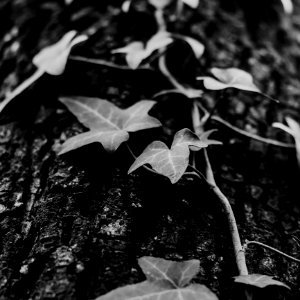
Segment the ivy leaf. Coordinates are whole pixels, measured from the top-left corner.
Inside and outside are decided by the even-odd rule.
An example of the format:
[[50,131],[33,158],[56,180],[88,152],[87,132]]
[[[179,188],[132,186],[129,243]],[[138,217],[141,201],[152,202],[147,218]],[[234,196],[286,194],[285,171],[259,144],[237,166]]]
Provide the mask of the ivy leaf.
[[273,277],[265,275],[257,274],[251,274],[249,275],[242,275],[234,277],[234,281],[237,283],[240,283],[248,285],[253,286],[260,288],[264,288],[270,286],[278,286],[290,289],[287,285],[279,281],[273,279]]
[[257,86],[254,84],[252,75],[242,70],[235,68],[222,69],[216,68],[211,68],[211,73],[217,78],[207,77],[199,77],[196,79],[202,80],[205,88],[209,90],[220,90],[228,88],[235,88],[240,90],[256,92],[261,93]]
[[281,0],[281,2],[283,6],[285,13],[290,14],[292,13],[294,8],[293,9],[293,4],[291,0]]
[[70,31],[63,36],[57,43],[47,47],[41,50],[33,59],[33,64],[38,68],[33,75],[32,75],[18,86],[14,90],[7,94],[6,98],[0,103],[0,112],[16,97],[20,94],[35,82],[42,76],[46,73],[53,75],[61,75],[64,71],[71,48],[78,43],[86,40],[88,36],[82,35],[75,37],[77,33],[76,31]]
[[289,117],[286,117],[286,121],[288,125],[288,126],[278,122],[273,123],[272,126],[276,128],[278,128],[286,132],[292,136],[294,138],[296,147],[297,154],[297,158],[299,166],[300,166],[300,124],[293,119]]
[[150,164],[153,169],[158,173],[168,177],[173,184],[177,182],[181,178],[185,171],[188,166],[190,150],[197,151],[208,146],[210,144],[220,144],[220,142],[214,141],[209,141],[206,136],[203,140],[191,131],[188,129],[183,129],[176,133],[170,150],[163,142],[157,141],[152,142],[136,160],[130,168],[128,173],[132,172],[143,165]]
[[151,257],[143,257],[138,260],[140,266],[148,279],[143,282],[115,289],[107,294],[99,297],[95,300],[124,300],[137,299],[141,300],[145,299],[158,300],[199,300],[216,300],[218,299],[214,293],[209,290],[206,286],[198,284],[192,284],[188,285],[198,272],[199,268],[199,261],[195,260],[192,260],[180,262],[170,261],[159,258]]
[[77,135],[67,140],[62,146],[62,148],[59,154],[62,154],[94,142],[100,142],[107,151],[115,151],[121,143],[129,139],[129,132],[133,132],[145,129],[161,126],[161,123],[156,119],[147,114],[156,102],[148,100],[143,100],[126,109],[121,109],[106,100],[96,98],[80,97],[75,97],[69,98],[65,98],[60,98],[61,102],[66,105],[69,110],[73,113],[82,124],[90,129],[90,131]]
[[167,6],[173,1],[171,0],[149,0],[147,1],[157,9],[163,9]]
[[192,8],[196,9],[199,5],[199,0],[182,0],[183,3],[184,1],[184,3]]
[[73,30],[65,34],[58,42],[43,49],[33,58],[33,64],[39,69],[49,74],[54,75],[60,75],[64,72],[68,57],[72,47],[77,44],[84,41],[88,38],[86,35],[80,35],[76,37],[77,32]]
[[168,32],[159,31],[161,32],[156,33],[153,37],[149,39],[145,46],[142,42],[136,41],[131,43],[125,47],[113,50],[112,53],[122,53],[126,54],[126,59],[127,63],[130,68],[135,69],[140,65],[142,61],[150,56],[153,52],[157,50],[165,47],[174,41],[173,40]]
[[133,1],[129,0],[125,0],[122,5],[121,8],[124,13],[128,13],[130,9],[131,3]]
[[199,260],[191,260],[180,262],[176,262],[160,258],[150,257],[141,257],[138,262],[144,273],[149,281],[155,281],[163,285],[168,285],[174,288],[186,286],[196,276],[199,271],[200,264]]

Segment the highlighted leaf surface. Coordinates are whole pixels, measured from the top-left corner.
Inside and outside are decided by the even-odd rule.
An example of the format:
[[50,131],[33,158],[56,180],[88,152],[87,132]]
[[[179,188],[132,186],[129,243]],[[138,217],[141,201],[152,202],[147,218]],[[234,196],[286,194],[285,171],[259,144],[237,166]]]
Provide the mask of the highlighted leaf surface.
[[77,32],[73,30],[65,34],[58,42],[43,49],[33,58],[33,63],[36,67],[45,72],[52,75],[60,75],[64,72],[66,65],[68,57],[73,46],[84,41],[88,38],[86,35],[80,35],[76,37]]
[[200,138],[188,129],[181,129],[175,136],[170,150],[163,142],[157,141],[152,142],[136,160],[130,168],[128,173],[132,172],[143,165],[150,164],[151,166],[156,172],[168,177],[173,184],[177,182],[182,176],[188,166],[190,150],[197,151],[211,144],[220,144],[220,142],[206,139],[210,132],[205,134],[204,138]]
[[252,75],[242,70],[235,68],[222,69],[216,68],[212,68],[211,72],[215,78],[211,77],[198,77],[199,80],[203,80],[204,88],[211,90],[220,90],[228,88],[235,88],[240,90],[256,92],[261,93],[257,86],[254,84]]
[[199,261],[195,260],[192,260],[180,262],[170,261],[159,258],[151,257],[143,257],[138,260],[140,266],[147,277],[146,281],[136,284],[125,286],[112,291],[105,295],[98,297],[97,300],[128,300],[132,299],[139,300],[147,299],[156,300],[216,300],[218,299],[214,293],[209,290],[206,286],[198,284],[190,284],[191,281],[199,271]]
[[273,127],[278,128],[283,130],[292,136],[294,139],[296,147],[298,164],[300,167],[300,124],[290,117],[286,117],[286,121],[288,125],[288,126],[285,125],[277,122],[272,124]]
[[156,102],[148,100],[143,100],[124,110],[117,107],[106,100],[96,98],[80,97],[73,97],[71,98],[61,98],[60,101],[66,105],[69,110],[73,113],[82,124],[90,129],[90,131],[77,135],[67,140],[62,146],[62,148],[59,154],[62,154],[94,142],[100,142],[107,151],[115,151],[121,143],[129,139],[129,132],[134,132],[139,130],[161,126],[161,123],[156,119],[147,114]]
[[253,286],[260,288],[264,288],[268,286],[279,286],[284,287],[290,289],[288,286],[283,283],[279,281],[275,280],[270,276],[258,274],[252,274],[250,275],[243,275],[234,277],[235,282]]
[[169,285],[173,287],[183,287],[190,283],[191,280],[196,276],[199,271],[200,263],[198,260],[191,260],[180,262],[171,261],[160,258],[150,257],[144,257],[139,259],[139,264],[143,271],[149,281],[155,281],[165,285]]

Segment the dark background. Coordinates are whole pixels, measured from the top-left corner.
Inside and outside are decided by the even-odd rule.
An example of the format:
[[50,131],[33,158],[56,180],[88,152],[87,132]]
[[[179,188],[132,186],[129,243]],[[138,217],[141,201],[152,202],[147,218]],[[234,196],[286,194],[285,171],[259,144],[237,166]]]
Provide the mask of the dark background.
[[[239,288],[232,288],[232,279],[237,273],[225,218],[218,202],[197,179],[185,177],[172,186],[168,180],[141,169],[128,176],[127,171],[133,160],[125,146],[121,146],[115,154],[107,154],[100,145],[94,144],[60,157],[54,152],[66,138],[86,129],[57,101],[59,95],[83,95],[107,99],[121,107],[127,107],[142,99],[149,99],[154,93],[171,86],[157,71],[126,71],[70,60],[63,76],[53,77],[46,75],[14,101],[0,114],[0,299],[93,299],[117,287],[143,280],[143,276],[137,264],[137,258],[146,255],[178,260],[195,258],[200,260],[201,268],[195,282],[206,284],[222,299],[241,299]],[[281,104],[265,101],[263,97],[241,92],[205,93],[205,105],[209,107],[219,97],[223,97],[216,113],[234,125],[259,135],[291,143],[292,139],[286,134],[270,126],[275,121],[283,122],[287,114],[299,121],[300,81],[300,7],[296,2],[293,16],[284,16],[280,1],[232,1],[202,0],[196,12],[187,6],[177,22],[171,19],[171,10],[167,20],[169,30],[189,35],[201,41],[207,49],[200,62],[195,61],[184,43],[170,50],[168,61],[172,72],[183,82],[192,82],[196,88],[195,76],[207,74],[210,67],[238,67],[250,72],[263,92],[280,100]],[[63,1],[27,0],[1,0],[0,7],[0,67],[1,98],[35,71],[31,59],[42,48],[57,41],[66,31],[73,29],[83,31],[93,25],[98,31],[85,43],[75,48],[71,54],[126,64],[121,56],[111,56],[110,51],[135,39],[147,39],[157,30],[151,8],[142,1],[136,1],[131,12],[125,16],[120,9],[121,1],[91,1],[75,0],[67,7]],[[212,121],[207,128],[218,128],[215,137],[223,142],[224,146],[212,148],[210,154],[217,181],[232,204],[243,240],[258,240],[299,258],[300,250],[299,172],[294,150],[276,147],[247,139]],[[162,121],[166,127],[132,134],[129,143],[137,155],[154,139],[170,142],[174,133],[184,127],[190,127],[190,101],[179,96],[167,96],[160,99],[151,113]],[[246,252],[249,271],[273,276],[292,287],[288,295],[274,288],[260,292],[271,299],[300,299],[299,264],[252,245]]]

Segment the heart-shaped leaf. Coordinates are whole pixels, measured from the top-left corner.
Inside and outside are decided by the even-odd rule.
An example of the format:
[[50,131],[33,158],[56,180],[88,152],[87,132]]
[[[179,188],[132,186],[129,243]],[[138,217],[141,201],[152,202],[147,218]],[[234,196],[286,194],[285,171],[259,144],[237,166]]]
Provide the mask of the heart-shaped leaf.
[[278,286],[290,289],[287,285],[279,281],[273,279],[273,277],[265,275],[257,274],[251,274],[249,275],[242,275],[234,277],[234,281],[237,283],[240,283],[248,285],[253,286],[260,288],[264,288],[270,286]]
[[199,261],[195,260],[192,260],[181,262],[170,261],[159,258],[149,257],[143,257],[139,259],[139,264],[148,279],[143,282],[115,289],[107,294],[99,297],[95,300],[147,300],[145,299],[157,300],[217,300],[216,295],[203,285],[197,284],[188,285],[198,272],[199,268]]
[[177,182],[181,178],[185,171],[188,166],[190,150],[196,151],[206,147],[210,144],[222,144],[219,142],[207,139],[207,137],[202,140],[200,136],[200,138],[188,129],[183,129],[176,133],[170,150],[163,142],[157,141],[152,142],[136,160],[130,168],[128,173],[132,172],[143,165],[150,164],[153,169],[158,173],[168,177],[173,184]]
[[91,130],[68,139],[63,145],[59,155],[94,142],[100,142],[107,151],[115,151],[121,143],[129,139],[129,135],[128,132],[134,132],[139,130],[161,126],[161,123],[156,119],[147,114],[156,102],[148,100],[143,100],[126,109],[121,109],[106,100],[102,100],[97,98],[79,97],[74,97],[70,98],[61,98],[60,101],[65,104],[70,111],[75,115],[82,124]]
[[58,42],[43,49],[33,58],[33,64],[38,68],[49,74],[54,75],[60,75],[64,72],[68,57],[72,47],[77,44],[84,41],[88,38],[86,35],[82,35],[75,37],[77,32],[73,30],[65,34]]
[[141,42],[137,41],[131,43],[125,47],[113,50],[112,53],[122,53],[126,54],[126,59],[127,63],[130,68],[135,69],[140,65],[142,61],[150,56],[153,52],[157,50],[165,47],[174,41],[171,37],[169,33],[164,31],[160,31],[153,36],[145,45]]
[[228,88],[235,88],[240,90],[256,92],[261,93],[257,86],[254,84],[252,75],[242,70],[235,68],[222,69],[216,68],[211,68],[211,72],[216,78],[210,77],[199,77],[196,79],[203,80],[204,88],[211,90],[220,90]]

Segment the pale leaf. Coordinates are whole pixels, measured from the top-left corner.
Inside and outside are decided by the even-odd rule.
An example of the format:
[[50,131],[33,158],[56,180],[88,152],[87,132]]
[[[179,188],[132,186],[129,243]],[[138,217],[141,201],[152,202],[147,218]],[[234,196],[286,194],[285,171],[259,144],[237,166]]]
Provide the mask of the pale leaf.
[[204,88],[211,90],[220,90],[228,88],[235,88],[240,90],[256,92],[261,93],[257,86],[254,84],[252,75],[242,70],[235,68],[221,69],[217,68],[213,68],[211,71],[215,78],[211,77],[198,77],[199,80],[203,80]]
[[288,126],[285,125],[281,123],[276,122],[272,124],[273,127],[278,128],[286,132],[291,135],[294,139],[296,147],[298,163],[300,167],[300,124],[293,119],[289,117],[286,117],[286,121],[288,125]]
[[209,290],[206,286],[198,284],[194,284],[189,286],[185,288],[171,289],[167,289],[165,288],[147,281],[138,284],[125,286],[112,291],[105,295],[99,297],[95,300],[160,300],[218,300],[215,294]]
[[275,280],[270,276],[258,274],[252,274],[248,275],[242,275],[234,277],[234,280],[236,283],[240,283],[248,285],[253,286],[260,288],[264,288],[270,286],[278,286],[290,289],[287,285],[279,281]]
[[170,150],[163,142],[158,141],[152,142],[136,160],[130,168],[128,172],[129,173],[146,164],[150,164],[153,169],[158,173],[168,177],[173,184],[177,182],[181,178],[185,171],[188,166],[190,150],[197,151],[208,146],[208,142],[205,140],[203,141],[196,135],[188,129],[181,129],[175,136]]
[[143,60],[147,58],[155,51],[165,47],[174,41],[173,40],[168,32],[159,32],[149,39],[144,48],[143,42],[135,41],[124,47],[117,49],[113,50],[112,53],[122,53],[126,54],[126,59],[128,66],[132,69],[136,69],[140,65]]
[[128,13],[130,9],[131,3],[133,1],[129,0],[127,0],[123,2],[122,7],[121,7],[123,12],[126,13]]
[[76,36],[77,32],[73,30],[65,34],[58,42],[43,49],[33,58],[33,63],[36,67],[45,72],[52,75],[60,75],[64,72],[69,54],[73,46],[81,42],[85,41],[88,37],[84,35]]
[[281,0],[284,10],[287,14],[291,14],[292,13],[294,8],[293,9],[293,5],[292,0]]
[[171,0],[148,0],[149,3],[155,7],[155,8],[161,10],[159,9],[163,9],[167,6],[173,1]]
[[165,285],[169,285],[173,288],[181,288],[186,286],[196,276],[199,271],[200,264],[199,260],[191,260],[179,262],[152,257],[143,257],[139,259],[139,264],[149,281],[155,281]]
[[139,259],[139,263],[148,280],[139,283],[118,288],[104,295],[97,298],[96,300],[167,300],[217,300],[216,295],[203,285],[197,284],[188,285],[198,272],[199,268],[199,261],[193,260],[178,262],[165,260],[161,258],[149,257],[143,257]]
[[80,97],[73,97],[71,98],[61,98],[60,101],[66,105],[69,110],[73,113],[82,124],[90,129],[90,131],[71,138],[64,143],[59,154],[62,154],[94,142],[100,142],[107,151],[115,151],[123,141],[128,140],[129,136],[128,132],[132,132],[155,127],[161,126],[161,123],[156,119],[147,114],[156,102],[148,100],[143,100],[126,109],[121,109],[106,100],[96,98]]
[[194,8],[194,9],[198,7],[199,5],[199,0],[182,0],[183,3],[184,1],[184,3],[192,8]]

